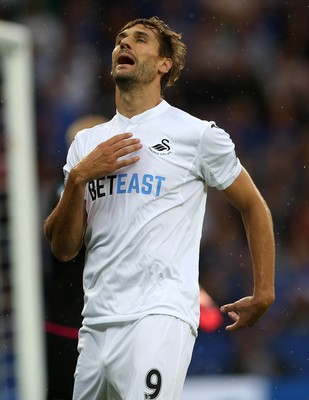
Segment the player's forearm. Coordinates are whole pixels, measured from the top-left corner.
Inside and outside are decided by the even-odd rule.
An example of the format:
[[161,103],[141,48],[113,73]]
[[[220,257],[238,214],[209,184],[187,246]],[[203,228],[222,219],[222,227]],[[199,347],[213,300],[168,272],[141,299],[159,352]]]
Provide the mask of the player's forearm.
[[274,287],[275,261],[275,250],[273,228],[271,215],[269,210],[263,199],[258,199],[255,203],[242,213],[242,215],[245,227],[253,265],[254,281],[254,290],[253,295],[256,300],[267,307],[273,303],[275,295]]
[[46,220],[44,226],[44,232],[51,245],[51,249],[56,258],[57,258],[61,261],[67,261],[75,257],[79,251],[82,245],[86,221],[86,215],[84,201],[84,183],[78,181],[75,176],[71,175],[68,180],[62,197],[56,207]]

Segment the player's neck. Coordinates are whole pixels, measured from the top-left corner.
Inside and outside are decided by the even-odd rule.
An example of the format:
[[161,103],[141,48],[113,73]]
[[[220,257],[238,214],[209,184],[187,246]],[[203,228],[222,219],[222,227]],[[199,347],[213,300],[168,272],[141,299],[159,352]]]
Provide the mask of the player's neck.
[[149,87],[145,88],[145,87],[138,89],[132,90],[128,92],[121,91],[117,86],[116,88],[116,107],[119,113],[129,118],[142,113],[158,105],[162,100],[161,93],[157,90],[149,90]]

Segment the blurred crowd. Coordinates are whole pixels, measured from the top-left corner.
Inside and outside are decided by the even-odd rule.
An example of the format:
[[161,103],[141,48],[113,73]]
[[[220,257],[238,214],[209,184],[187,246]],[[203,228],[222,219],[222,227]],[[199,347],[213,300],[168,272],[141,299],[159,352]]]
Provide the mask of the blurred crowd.
[[[157,15],[178,32],[182,32],[187,48],[187,63],[179,82],[164,94],[167,101],[203,119],[213,120],[230,134],[236,145],[238,156],[249,171],[270,207],[273,216],[277,250],[276,273],[276,302],[256,327],[233,334],[224,332],[224,325],[215,333],[200,333],[189,372],[193,374],[232,372],[260,373],[268,375],[309,374],[309,31],[308,27],[309,3],[305,0],[134,0],[130,1],[44,0],[38,1],[8,0],[0,2],[0,18],[25,23],[33,33],[34,43],[37,143],[41,193],[42,219],[47,215],[51,193],[61,177],[66,154],[65,131],[74,120],[89,113],[104,115],[107,119],[114,115],[114,85],[110,76],[111,56],[116,32],[130,19]],[[252,278],[249,255],[241,222],[237,213],[217,191],[210,189],[208,206],[201,249],[200,283],[219,305],[233,301],[251,292]]]

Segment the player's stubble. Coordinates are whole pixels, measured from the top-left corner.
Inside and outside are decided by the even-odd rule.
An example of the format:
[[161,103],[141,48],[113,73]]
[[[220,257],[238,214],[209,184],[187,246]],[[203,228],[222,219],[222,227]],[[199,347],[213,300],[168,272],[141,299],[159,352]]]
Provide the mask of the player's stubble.
[[121,92],[130,93],[135,90],[142,85],[146,86],[150,83],[155,79],[157,75],[157,71],[154,63],[148,62],[138,62],[129,70],[123,70],[117,71],[117,65],[113,62],[111,74],[116,85],[117,85]]

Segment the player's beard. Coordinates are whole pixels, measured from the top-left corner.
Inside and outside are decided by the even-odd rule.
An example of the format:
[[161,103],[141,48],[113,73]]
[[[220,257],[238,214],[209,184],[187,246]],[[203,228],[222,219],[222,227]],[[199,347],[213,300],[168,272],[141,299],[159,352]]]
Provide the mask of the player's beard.
[[154,66],[149,63],[144,62],[140,62],[130,71],[123,71],[117,72],[116,67],[117,66],[113,66],[111,74],[114,80],[120,91],[125,92],[131,92],[142,86],[150,84],[157,76],[157,71]]

